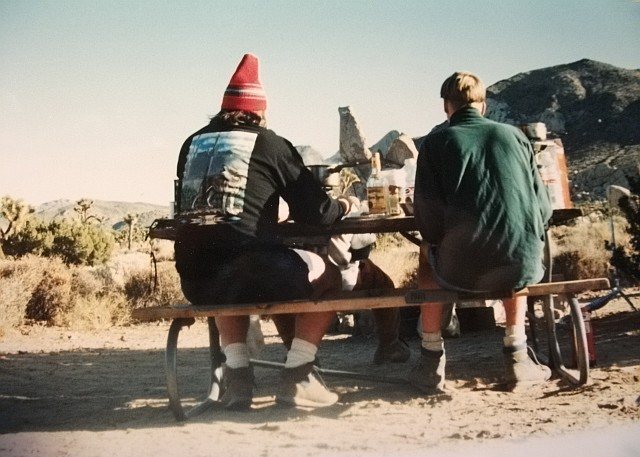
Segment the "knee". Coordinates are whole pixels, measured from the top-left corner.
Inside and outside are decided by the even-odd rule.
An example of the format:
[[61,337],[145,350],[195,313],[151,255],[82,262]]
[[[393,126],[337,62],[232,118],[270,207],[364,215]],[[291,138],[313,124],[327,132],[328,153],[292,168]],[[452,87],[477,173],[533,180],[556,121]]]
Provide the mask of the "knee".
[[326,259],[324,260],[325,266],[324,272],[316,279],[311,282],[314,298],[317,298],[325,294],[339,292],[342,288],[342,279],[340,271],[338,267]]

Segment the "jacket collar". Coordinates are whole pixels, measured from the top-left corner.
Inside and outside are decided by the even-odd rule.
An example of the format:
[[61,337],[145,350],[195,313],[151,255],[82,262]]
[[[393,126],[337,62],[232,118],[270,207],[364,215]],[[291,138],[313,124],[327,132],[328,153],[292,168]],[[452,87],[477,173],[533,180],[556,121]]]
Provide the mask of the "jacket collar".
[[456,125],[462,123],[479,119],[483,119],[483,117],[477,109],[472,107],[466,106],[458,110],[451,116],[450,121],[450,125]]

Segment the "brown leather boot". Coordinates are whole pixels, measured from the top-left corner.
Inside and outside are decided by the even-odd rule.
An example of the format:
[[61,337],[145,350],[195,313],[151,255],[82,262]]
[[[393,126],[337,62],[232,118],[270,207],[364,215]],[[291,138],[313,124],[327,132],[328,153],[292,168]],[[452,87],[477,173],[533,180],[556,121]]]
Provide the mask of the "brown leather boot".
[[223,392],[220,401],[225,408],[231,410],[249,410],[252,403],[254,380],[253,367],[242,367],[234,369],[223,364],[222,379]]
[[505,384],[512,390],[524,388],[543,383],[550,379],[551,375],[550,368],[535,361],[528,355],[529,348],[525,344],[517,346],[503,348],[503,354],[505,365]]

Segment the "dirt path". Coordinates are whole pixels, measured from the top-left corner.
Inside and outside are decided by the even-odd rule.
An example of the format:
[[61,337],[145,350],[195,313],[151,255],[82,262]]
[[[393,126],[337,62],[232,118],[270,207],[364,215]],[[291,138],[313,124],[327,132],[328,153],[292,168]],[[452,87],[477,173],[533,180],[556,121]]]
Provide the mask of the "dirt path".
[[[95,333],[73,331],[56,328],[26,327],[6,335],[0,343],[0,456],[103,456],[178,455],[284,456],[345,455],[349,456],[410,455],[555,455],[638,455],[640,440],[640,312],[632,312],[625,302],[619,299],[594,315],[599,366],[593,369],[589,385],[573,389],[557,378],[544,386],[515,394],[499,390],[501,328],[472,333],[446,341],[449,375],[448,394],[426,399],[406,385],[376,383],[328,376],[324,379],[342,398],[335,407],[310,412],[276,406],[273,395],[278,371],[258,368],[254,411],[247,413],[211,411],[184,424],[176,423],[167,407],[162,356],[168,325],[143,325]],[[327,338],[319,354],[324,367],[373,373],[381,376],[404,377],[412,364],[377,367],[371,364],[375,341],[338,334]],[[208,378],[206,325],[197,323],[180,335],[183,398],[194,400],[204,395]],[[285,353],[269,323],[262,325],[267,338],[263,358],[280,362]],[[416,339],[409,341],[415,361],[420,343]],[[640,297],[632,298],[640,308]]]

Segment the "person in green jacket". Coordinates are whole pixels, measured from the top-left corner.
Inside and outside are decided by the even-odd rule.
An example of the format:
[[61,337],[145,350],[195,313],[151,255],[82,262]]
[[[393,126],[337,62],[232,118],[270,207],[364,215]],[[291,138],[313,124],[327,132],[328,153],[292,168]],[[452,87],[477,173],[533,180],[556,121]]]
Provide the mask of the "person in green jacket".
[[[486,107],[486,89],[481,80],[471,73],[456,72],[444,81],[441,91],[449,124],[427,135],[421,145],[417,162],[414,208],[417,226],[423,238],[417,282],[421,288],[438,288],[476,292],[518,290],[543,279],[543,249],[547,225],[552,213],[549,197],[539,175],[530,142],[518,128],[483,118]],[[528,357],[525,329],[526,296],[503,300],[506,314],[506,328],[504,340],[505,382],[513,387],[544,382],[550,378],[550,369],[536,363]],[[414,386],[427,393],[439,393],[444,389],[446,359],[440,327],[443,303],[421,305],[422,344],[420,360],[408,377]]]

